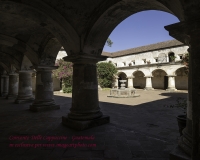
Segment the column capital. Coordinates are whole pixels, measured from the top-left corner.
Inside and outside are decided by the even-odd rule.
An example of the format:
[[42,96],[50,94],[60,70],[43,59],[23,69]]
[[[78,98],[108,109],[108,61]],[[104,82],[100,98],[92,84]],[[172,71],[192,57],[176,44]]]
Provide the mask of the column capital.
[[176,75],[167,75],[165,76],[172,77],[176,77]]
[[154,76],[149,76],[151,75],[147,76],[143,76],[146,78],[152,78]]
[[95,55],[80,53],[82,54],[77,54],[64,57],[63,59],[66,61],[72,62],[75,63],[97,63],[98,61],[102,61],[107,59],[107,56],[103,56]]
[[35,69],[37,71],[45,71],[43,70],[47,71],[51,71],[58,68],[58,66],[51,66],[39,65],[35,65],[30,67],[32,68],[30,69]]
[[135,76],[127,76],[128,80],[129,79],[135,78]]
[[20,70],[19,73],[34,73],[36,71],[32,70]]
[[164,27],[169,33],[169,35],[180,41],[185,44],[189,45],[188,42],[189,40],[187,39],[190,39],[190,35],[192,34],[196,34],[198,30],[199,32],[200,30],[200,20],[198,19],[194,19],[191,21],[184,21],[177,23],[169,25]]
[[9,75],[1,75],[1,77],[9,77]]
[[9,73],[9,75],[20,75],[17,73]]

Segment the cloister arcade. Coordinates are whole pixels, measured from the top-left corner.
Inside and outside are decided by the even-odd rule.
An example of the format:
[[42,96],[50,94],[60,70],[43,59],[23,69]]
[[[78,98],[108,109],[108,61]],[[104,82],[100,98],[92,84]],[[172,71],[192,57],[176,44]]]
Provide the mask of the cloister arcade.
[[174,70],[172,70],[168,71],[167,68],[163,69],[161,69],[149,68],[149,70],[145,69],[136,70],[130,75],[131,72],[130,71],[126,72],[119,72],[118,75],[119,79],[118,77],[118,80],[124,79],[122,80],[127,80],[126,86],[127,88],[131,88],[131,87],[149,90],[158,89],[163,89],[169,91],[183,90],[187,90],[188,88],[187,83],[188,85],[188,78],[186,73],[185,72],[185,67],[180,67],[182,68],[174,68]]
[[[200,105],[199,101],[200,77],[200,62],[199,45],[200,37],[200,2],[197,0],[186,1],[180,0],[167,1],[169,0],[113,0],[109,1],[101,0],[92,1],[90,0],[80,1],[64,0],[66,1],[56,0],[38,0],[26,1],[2,0],[0,3],[0,57],[1,72],[3,84],[0,84],[4,91],[8,90],[8,96],[16,94],[17,78],[19,75],[18,101],[32,99],[30,78],[34,68],[36,72],[36,88],[35,99],[33,103],[29,110],[36,111],[60,109],[53,99],[52,70],[57,68],[54,66],[55,58],[62,45],[69,55],[63,59],[73,62],[73,85],[72,106],[68,115],[63,116],[62,123],[68,127],[79,129],[84,129],[98,125],[109,123],[109,116],[104,116],[99,107],[98,94],[98,88],[96,70],[96,62],[105,60],[107,56],[101,56],[102,50],[106,40],[113,29],[127,17],[138,12],[148,10],[158,10],[167,12],[176,16],[181,22],[164,27],[171,36],[189,46],[190,58],[189,87],[189,94],[187,114],[187,124],[182,137],[178,145],[182,148],[180,152],[184,151],[195,160],[200,159],[200,143],[199,139],[200,131]],[[144,69],[143,73],[148,83],[146,89],[151,89],[152,72],[148,72]],[[174,82],[175,70],[171,72],[165,71],[171,83]],[[31,64],[22,65],[24,54],[30,60]],[[10,89],[7,88],[8,83],[8,76]],[[170,89],[175,86],[171,85]],[[175,157],[179,157],[178,153]],[[177,71],[178,76],[180,71]],[[127,75],[128,77],[133,75]]]

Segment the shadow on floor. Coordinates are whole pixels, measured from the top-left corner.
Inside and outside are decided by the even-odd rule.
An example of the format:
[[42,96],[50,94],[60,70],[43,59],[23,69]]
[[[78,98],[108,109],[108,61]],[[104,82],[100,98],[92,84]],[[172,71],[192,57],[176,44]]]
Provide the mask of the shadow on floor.
[[[167,160],[169,156],[169,153],[177,143],[177,139],[179,134],[176,120],[176,116],[182,112],[179,109],[173,108],[174,109],[162,107],[166,104],[171,103],[175,103],[176,97],[186,97],[187,94],[162,93],[165,96],[170,96],[163,99],[141,104],[139,105],[134,105],[134,99],[133,101],[133,105],[125,105],[113,103],[101,102],[99,103],[102,113],[110,116],[111,123],[83,131],[75,131],[66,127],[61,124],[61,117],[67,115],[71,106],[71,98],[56,95],[55,98],[56,103],[61,105],[60,110],[35,113],[28,110],[31,103],[19,104],[14,104],[12,99],[7,100],[0,98],[0,151],[1,159],[12,159],[19,160],[32,159],[39,160],[50,159],[54,160],[61,159],[80,159],[84,160],[99,159],[109,159],[109,158],[118,160],[123,159],[158,159]],[[95,139],[90,141],[85,139],[73,140],[73,137],[81,137],[94,135]],[[94,144],[97,146],[77,147],[69,146],[69,144],[78,144],[78,143],[88,145]],[[48,136],[58,138],[51,141],[44,138]],[[59,135],[61,137],[68,136],[67,140],[58,139]],[[33,144],[33,147],[24,147],[24,144]],[[39,136],[43,139],[32,139],[33,136]],[[29,139],[18,139],[25,136],[29,137]],[[12,139],[14,137],[17,139]],[[10,146],[12,144],[15,146]]]

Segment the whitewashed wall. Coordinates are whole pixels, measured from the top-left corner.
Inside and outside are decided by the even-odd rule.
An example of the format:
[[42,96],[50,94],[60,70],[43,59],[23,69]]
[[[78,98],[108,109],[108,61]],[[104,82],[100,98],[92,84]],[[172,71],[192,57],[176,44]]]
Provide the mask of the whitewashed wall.
[[[147,60],[145,62],[150,61],[152,65],[152,63],[160,63],[155,60],[158,59],[159,55],[160,54],[164,53],[166,56],[166,61],[169,62],[168,54],[172,52],[174,53],[177,58],[176,57],[175,61],[181,61],[180,56],[186,54],[184,53],[188,53],[187,49],[189,48],[186,46],[180,46],[182,47],[178,47],[172,48],[159,50],[153,51],[142,53],[134,54],[125,56],[110,58],[109,58],[105,61],[110,61],[114,64],[117,64],[117,67],[124,67],[129,66],[129,65],[131,62],[133,66],[136,65],[143,65],[148,63],[144,63],[143,59]],[[135,64],[132,63],[133,62],[134,60]]]

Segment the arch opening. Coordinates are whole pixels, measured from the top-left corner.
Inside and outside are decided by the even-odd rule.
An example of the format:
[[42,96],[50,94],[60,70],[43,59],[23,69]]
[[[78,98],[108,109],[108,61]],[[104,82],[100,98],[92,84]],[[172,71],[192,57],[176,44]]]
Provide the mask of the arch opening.
[[[92,48],[90,47],[91,45],[100,50],[102,50],[103,46],[104,46],[107,39],[116,26],[118,25],[124,20],[128,17],[137,13],[144,11],[148,11],[152,10],[161,11],[174,15],[178,20],[175,22],[184,20],[182,12],[182,8],[181,4],[177,4],[177,8],[176,10],[171,7],[165,5],[155,0],[149,1],[139,0],[131,1],[133,0],[129,0],[125,2],[119,2],[107,9],[98,19],[91,29],[88,35],[85,43],[87,47],[84,49],[86,49],[88,53],[90,53]],[[166,25],[172,24],[173,22],[171,23],[166,23],[163,27]],[[140,23],[144,17],[142,18],[141,16]],[[160,17],[158,15],[157,13],[156,17]],[[116,43],[113,40],[114,44]],[[111,39],[112,41],[112,36]]]
[[164,70],[160,69],[157,69],[153,71],[152,74],[153,75],[152,80],[152,87],[155,89],[164,89],[166,90],[168,86],[168,77],[166,76],[167,74]]
[[188,76],[186,72],[185,71],[185,67],[180,67],[182,68],[177,69],[175,73],[176,74],[175,81],[175,85],[176,89],[181,90],[188,90]]
[[120,87],[121,82],[119,81],[122,80],[127,80],[125,83],[125,87],[127,88],[128,84],[128,80],[127,75],[123,72],[119,72],[121,73],[118,73],[118,78],[119,76],[118,81],[118,86]]
[[145,76],[143,72],[141,71],[137,71],[133,73],[134,78],[133,82],[134,88],[139,89],[144,89],[146,85],[146,78],[143,76]]

